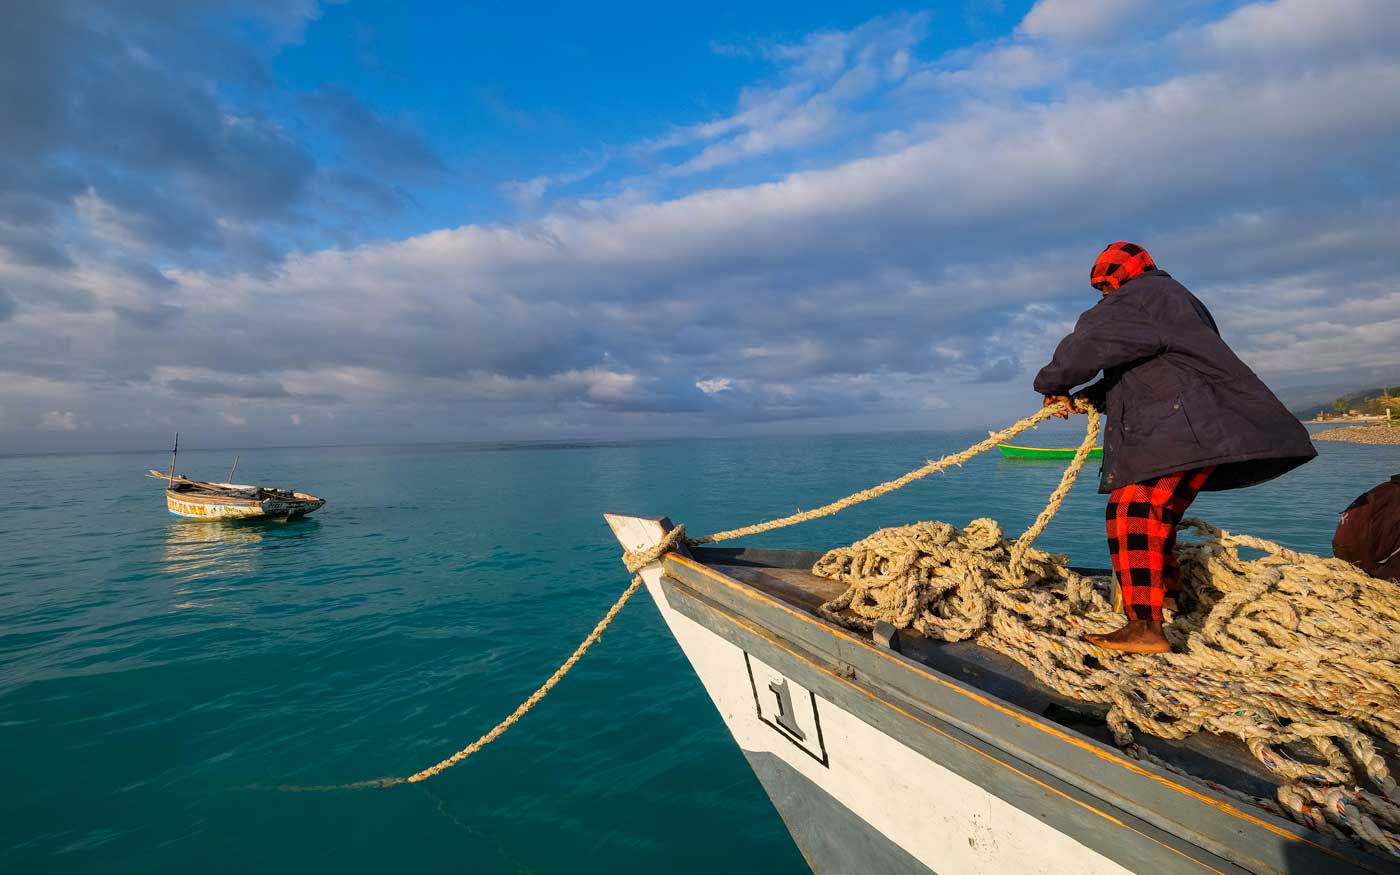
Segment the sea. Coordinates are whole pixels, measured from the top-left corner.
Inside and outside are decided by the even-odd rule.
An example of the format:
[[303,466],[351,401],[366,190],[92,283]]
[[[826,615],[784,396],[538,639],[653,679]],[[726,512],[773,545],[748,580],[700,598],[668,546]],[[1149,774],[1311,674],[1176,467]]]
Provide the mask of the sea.
[[[181,450],[181,473],[222,480],[237,451],[239,480],[296,487],[329,499],[315,516],[285,524],[184,521],[166,513],[161,484],[143,473],[169,464],[164,453],[0,456],[0,872],[561,873],[803,873],[807,866],[649,600],[640,595],[557,690],[494,745],[431,781],[386,789],[290,792],[284,786],[334,784],[415,772],[463,747],[506,715],[566,657],[628,583],[603,511],[668,516],[697,535],[823,504],[975,442],[985,431],[579,443],[467,443],[418,446]],[[986,515],[1018,534],[1042,508],[1064,464],[1005,460],[992,453],[837,516],[749,539],[756,545],[821,549],[842,545],[884,526],[936,518],[960,525]],[[1202,495],[1192,512],[1219,525],[1328,555],[1338,513],[1356,496],[1400,470],[1400,447],[1318,443],[1319,459],[1274,482],[1241,491]],[[1040,542],[1085,566],[1107,564],[1094,462]],[[1023,441],[1047,446],[1075,444],[1072,427],[1054,422]]]

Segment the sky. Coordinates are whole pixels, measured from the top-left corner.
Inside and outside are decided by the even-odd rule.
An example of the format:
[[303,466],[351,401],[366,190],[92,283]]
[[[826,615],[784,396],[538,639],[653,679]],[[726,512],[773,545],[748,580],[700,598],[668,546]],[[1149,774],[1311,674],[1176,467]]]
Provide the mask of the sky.
[[987,427],[1016,420],[1039,404],[1030,382],[1080,312],[1095,303],[1088,267],[1108,241],[1135,240],[1209,305],[1231,346],[1278,391],[1400,383],[1400,19],[1391,0],[1178,0],[963,0],[927,6],[840,3],[558,4],[285,0],[0,0],[0,452],[154,448],[180,430],[183,445],[219,447],[513,439],[565,439]]

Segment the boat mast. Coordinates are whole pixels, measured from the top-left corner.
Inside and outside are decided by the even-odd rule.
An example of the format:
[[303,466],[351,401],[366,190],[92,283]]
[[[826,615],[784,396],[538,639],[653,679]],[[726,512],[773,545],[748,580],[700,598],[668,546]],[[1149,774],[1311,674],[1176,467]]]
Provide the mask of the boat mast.
[[233,481],[233,476],[239,460],[239,456],[237,453],[227,478],[225,482],[232,483]]
[[176,432],[169,471],[168,484],[168,488],[173,488],[173,481],[176,463],[176,459],[178,452],[178,432]]

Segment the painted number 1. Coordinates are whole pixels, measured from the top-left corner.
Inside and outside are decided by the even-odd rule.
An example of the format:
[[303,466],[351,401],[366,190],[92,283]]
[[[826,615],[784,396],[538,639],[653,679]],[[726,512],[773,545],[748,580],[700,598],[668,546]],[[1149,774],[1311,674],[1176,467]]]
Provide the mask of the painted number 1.
[[776,697],[778,709],[776,720],[781,727],[799,740],[805,740],[805,735],[797,724],[793,715],[793,706],[790,690],[786,678],[769,682],[769,689]]

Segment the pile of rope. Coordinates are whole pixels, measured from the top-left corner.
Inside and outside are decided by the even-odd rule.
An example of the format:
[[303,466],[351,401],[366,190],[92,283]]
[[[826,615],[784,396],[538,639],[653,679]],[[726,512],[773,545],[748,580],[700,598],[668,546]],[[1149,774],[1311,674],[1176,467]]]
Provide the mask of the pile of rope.
[[[1108,706],[1107,721],[1118,743],[1137,756],[1149,756],[1133,739],[1134,728],[1167,739],[1181,739],[1203,730],[1240,739],[1254,756],[1279,777],[1278,804],[1265,806],[1333,836],[1351,835],[1400,856],[1400,796],[1388,761],[1400,746],[1400,592],[1394,583],[1374,579],[1344,561],[1295,552],[1263,539],[1230,534],[1193,518],[1183,524],[1200,534],[1200,542],[1180,545],[1184,611],[1170,615],[1165,630],[1177,653],[1145,656],[1107,651],[1084,642],[1084,634],[1110,632],[1124,621],[1090,579],[1069,569],[1065,557],[1026,548],[1020,568],[1013,562],[1017,548],[990,519],[977,519],[962,530],[938,521],[886,529],[823,556],[812,572],[848,584],[848,590],[821,609],[830,620],[864,630],[880,620],[943,641],[970,641],[1009,657],[1030,671],[1041,684],[1070,699]],[[1241,546],[1265,551],[1262,558],[1242,559]]]

